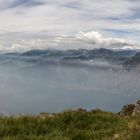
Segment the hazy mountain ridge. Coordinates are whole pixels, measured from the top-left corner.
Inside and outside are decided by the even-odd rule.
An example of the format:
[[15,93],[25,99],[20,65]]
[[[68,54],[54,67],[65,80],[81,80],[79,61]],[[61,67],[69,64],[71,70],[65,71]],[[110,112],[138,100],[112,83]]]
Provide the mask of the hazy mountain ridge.
[[138,66],[140,63],[140,52],[137,52],[134,56],[127,60],[124,64],[125,66],[129,67],[129,68]]
[[85,66],[90,65],[91,67],[93,63],[93,65],[97,65],[97,63],[99,63],[98,66],[100,65],[102,61],[106,63],[106,62],[114,66],[114,65],[119,67],[120,66],[125,68],[128,69],[132,68],[136,66],[140,63],[140,54],[139,50],[113,50],[102,48],[98,49],[94,49],[90,50],[83,49],[73,50],[32,50],[22,53],[6,53],[0,54],[0,63],[2,64],[19,62],[18,63],[24,62],[25,63],[30,63],[40,65],[55,65],[57,64],[62,65],[81,66],[81,65]]
[[28,51],[24,53],[22,53],[22,56],[40,56],[51,57],[51,56],[55,57],[57,56],[65,58],[63,59],[67,58],[84,59],[105,58],[111,58],[109,57],[116,58],[127,58],[132,56],[137,52],[134,50],[122,50],[116,51],[108,49],[102,48],[98,49],[94,49],[90,50],[83,49],[73,50],[34,50]]

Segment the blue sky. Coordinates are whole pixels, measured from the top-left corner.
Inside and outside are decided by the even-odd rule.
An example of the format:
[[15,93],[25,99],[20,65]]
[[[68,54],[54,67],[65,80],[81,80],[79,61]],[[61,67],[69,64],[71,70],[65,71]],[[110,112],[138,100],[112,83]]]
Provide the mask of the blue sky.
[[122,38],[132,40],[139,42],[140,36],[140,0],[80,0],[21,0],[0,0],[0,20],[1,18],[0,27],[0,43],[3,45],[7,44],[3,41],[11,39],[7,45],[13,44],[17,43],[16,40],[24,40],[24,42],[27,38],[34,39],[43,39],[47,36],[64,36],[62,35],[74,36],[80,32],[80,31],[87,32],[93,31],[100,32],[103,36],[110,37]]

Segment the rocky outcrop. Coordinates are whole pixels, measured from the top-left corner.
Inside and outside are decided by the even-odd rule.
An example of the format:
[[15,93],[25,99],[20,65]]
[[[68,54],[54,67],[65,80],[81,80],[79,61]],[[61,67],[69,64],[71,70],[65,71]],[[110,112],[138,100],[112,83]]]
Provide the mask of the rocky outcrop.
[[140,100],[135,104],[133,104],[125,105],[122,109],[118,114],[121,116],[128,116],[126,115],[135,116],[140,116]]
[[135,105],[132,115],[132,116],[136,116],[140,115],[140,99]]
[[128,104],[130,105],[125,105],[122,109],[118,114],[121,116],[132,115],[133,111],[134,111],[135,105],[133,104]]

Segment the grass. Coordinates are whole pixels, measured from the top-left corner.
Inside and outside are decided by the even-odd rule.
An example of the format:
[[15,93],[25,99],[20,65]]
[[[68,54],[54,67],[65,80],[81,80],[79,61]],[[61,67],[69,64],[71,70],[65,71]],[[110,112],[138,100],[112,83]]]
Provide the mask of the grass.
[[115,114],[108,112],[104,112],[99,110],[96,110],[88,112],[80,111],[67,111],[60,113],[57,114],[52,117],[47,116],[30,116],[10,117],[0,118],[0,140],[139,140],[140,138],[140,121],[139,117],[131,117],[129,116],[121,117],[116,114]]

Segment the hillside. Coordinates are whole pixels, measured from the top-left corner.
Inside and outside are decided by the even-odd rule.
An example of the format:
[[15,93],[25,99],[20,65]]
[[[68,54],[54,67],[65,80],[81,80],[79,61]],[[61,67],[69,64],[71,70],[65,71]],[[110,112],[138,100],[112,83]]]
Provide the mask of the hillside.
[[2,118],[0,120],[0,139],[3,140],[122,140],[139,140],[140,138],[140,121],[139,117],[125,116],[119,116],[119,115],[108,112],[104,112],[99,110],[95,110],[87,112],[88,111],[84,110],[80,109],[81,110],[73,111],[66,111],[62,113],[54,114],[41,113],[40,115],[36,116],[21,116]]

